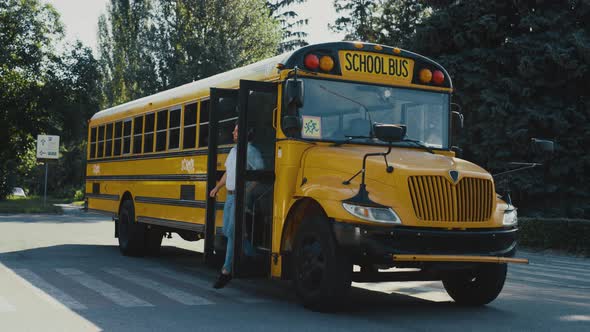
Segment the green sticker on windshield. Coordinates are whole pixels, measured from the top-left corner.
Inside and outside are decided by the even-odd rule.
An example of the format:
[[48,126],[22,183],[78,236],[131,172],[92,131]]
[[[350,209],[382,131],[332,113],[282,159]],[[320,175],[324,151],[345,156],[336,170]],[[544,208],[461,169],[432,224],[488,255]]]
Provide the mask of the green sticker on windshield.
[[321,117],[309,116],[303,116],[303,125],[301,135],[305,138],[316,138],[318,139],[322,137],[321,132]]

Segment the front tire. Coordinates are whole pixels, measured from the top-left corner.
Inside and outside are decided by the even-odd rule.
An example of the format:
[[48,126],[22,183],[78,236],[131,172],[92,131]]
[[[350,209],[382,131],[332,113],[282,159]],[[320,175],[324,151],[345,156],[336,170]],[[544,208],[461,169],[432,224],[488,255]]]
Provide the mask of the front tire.
[[135,215],[133,202],[130,200],[126,200],[122,203],[119,215],[119,220],[117,224],[118,228],[118,235],[119,248],[122,254],[126,256],[144,256],[146,226],[142,224],[135,222]]
[[480,306],[488,304],[497,298],[503,288],[506,278],[507,268],[507,264],[481,264],[472,269],[453,272],[443,278],[443,284],[448,294],[454,299],[457,304],[471,306]]
[[299,228],[294,241],[292,262],[293,280],[296,292],[306,308],[323,311],[332,309],[334,304],[348,293],[351,285],[352,273],[352,265],[346,255],[339,247],[331,229],[329,221],[324,217],[312,217],[303,221]]

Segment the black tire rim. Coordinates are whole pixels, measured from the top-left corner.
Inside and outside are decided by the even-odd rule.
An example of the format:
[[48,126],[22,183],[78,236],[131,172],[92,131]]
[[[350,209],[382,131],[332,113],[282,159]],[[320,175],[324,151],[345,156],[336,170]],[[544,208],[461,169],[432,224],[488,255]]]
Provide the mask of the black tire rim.
[[305,291],[312,292],[319,290],[326,273],[326,257],[321,244],[316,236],[308,235],[302,239],[301,247],[297,259],[297,277],[300,285]]

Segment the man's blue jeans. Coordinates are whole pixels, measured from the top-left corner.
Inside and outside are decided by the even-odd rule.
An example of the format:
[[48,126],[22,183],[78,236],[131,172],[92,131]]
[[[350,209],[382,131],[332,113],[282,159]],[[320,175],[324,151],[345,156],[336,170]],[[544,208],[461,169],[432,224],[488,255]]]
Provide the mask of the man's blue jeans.
[[[226,194],[226,200],[224,204],[223,219],[223,233],[227,239],[227,243],[225,261],[223,267],[226,271],[231,272],[232,270],[233,259],[234,249],[234,245],[235,213],[235,195],[231,194]],[[250,242],[246,239],[244,239],[243,244],[244,253],[249,256],[253,256],[255,251]]]

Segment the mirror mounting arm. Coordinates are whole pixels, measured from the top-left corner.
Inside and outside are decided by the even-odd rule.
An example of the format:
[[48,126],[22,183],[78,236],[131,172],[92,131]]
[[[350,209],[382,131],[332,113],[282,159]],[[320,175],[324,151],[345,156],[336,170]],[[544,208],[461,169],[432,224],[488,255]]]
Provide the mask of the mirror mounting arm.
[[394,169],[393,166],[389,165],[386,157],[389,155],[392,149],[392,145],[390,144],[388,145],[388,149],[386,152],[382,153],[371,153],[365,154],[365,155],[363,159],[362,169],[359,171],[349,179],[341,183],[348,186],[352,180],[360,174],[362,173],[362,176],[361,185],[365,185],[365,179],[366,161],[368,157],[373,156],[383,156],[386,164],[386,170],[388,173],[392,173]]
[[528,169],[534,168],[538,166],[542,166],[544,164],[538,163],[533,163],[513,162],[508,163],[511,165],[517,165],[522,167],[498,173],[491,175],[494,177],[511,173],[517,172]]

